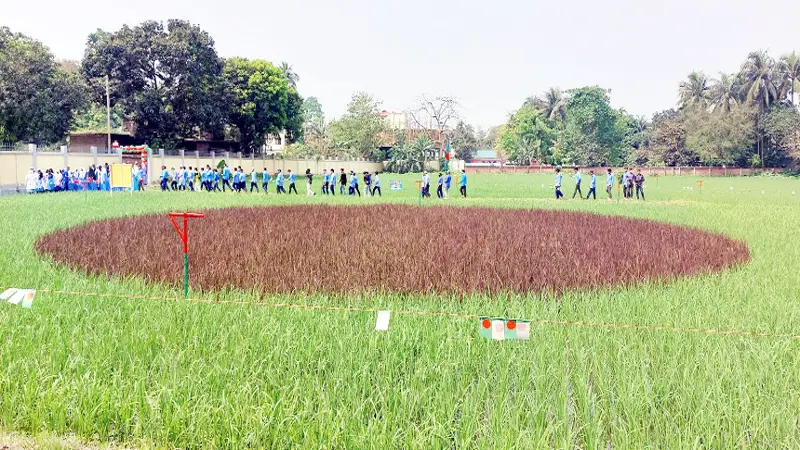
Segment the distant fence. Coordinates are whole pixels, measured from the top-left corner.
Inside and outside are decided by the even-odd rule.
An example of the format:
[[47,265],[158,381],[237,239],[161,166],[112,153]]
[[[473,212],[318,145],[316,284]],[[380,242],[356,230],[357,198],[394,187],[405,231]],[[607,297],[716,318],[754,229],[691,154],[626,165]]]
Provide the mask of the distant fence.
[[[743,176],[764,173],[781,173],[789,170],[785,168],[753,168],[692,166],[670,167],[640,167],[632,166],[648,175],[673,176]],[[556,168],[551,166],[474,166],[466,165],[466,173],[529,173],[533,174],[542,173],[552,174]],[[584,174],[593,169],[596,173],[605,173],[609,167],[579,167]],[[614,174],[623,171],[624,167],[612,167]],[[563,166],[562,171],[570,171],[572,166]]]

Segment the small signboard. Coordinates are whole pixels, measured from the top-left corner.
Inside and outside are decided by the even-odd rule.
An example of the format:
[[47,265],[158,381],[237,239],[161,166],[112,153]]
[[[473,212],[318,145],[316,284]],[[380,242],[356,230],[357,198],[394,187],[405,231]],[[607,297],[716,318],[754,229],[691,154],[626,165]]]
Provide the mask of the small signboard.
[[399,191],[403,189],[403,186],[402,181],[391,181],[390,184],[390,190],[393,191]]
[[499,317],[489,317],[483,316],[478,319],[479,335],[487,339],[496,340],[530,340],[530,321],[519,319],[511,319]]
[[112,191],[114,188],[133,189],[132,166],[128,164],[111,164],[111,185]]

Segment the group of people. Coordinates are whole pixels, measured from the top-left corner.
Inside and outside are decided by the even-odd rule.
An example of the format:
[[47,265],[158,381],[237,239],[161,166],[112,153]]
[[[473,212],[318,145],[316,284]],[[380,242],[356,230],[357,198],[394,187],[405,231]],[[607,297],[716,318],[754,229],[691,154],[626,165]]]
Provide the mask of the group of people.
[[[449,192],[452,182],[452,174],[447,170],[443,175],[442,171],[438,173],[437,190],[437,198],[441,199],[445,199],[449,198]],[[421,192],[422,197],[431,197],[430,190],[430,174],[425,170],[422,177]],[[463,168],[461,171],[460,186],[460,194],[466,198],[467,194],[467,177],[466,172]]]
[[[632,200],[635,188],[636,198],[645,200],[644,186],[645,178],[639,169],[635,174],[631,168],[625,168],[625,170],[620,176],[619,182],[623,190],[624,198]],[[578,197],[584,199],[581,187],[582,177],[579,167],[573,167],[574,173],[572,176],[575,181],[575,186],[572,198]],[[611,168],[608,168],[606,176],[606,191],[609,200],[613,199],[612,189],[616,181],[616,177]],[[556,168],[555,183],[555,194],[557,199],[565,197],[561,191],[563,180],[563,175],[560,168]],[[596,199],[596,193],[597,177],[593,169],[589,171],[590,179],[589,190],[585,198],[591,198]]]
[[[57,169],[36,170],[32,167],[25,177],[25,187],[27,193],[59,192],[70,191],[108,191],[112,190],[109,164],[92,165],[88,168],[72,169],[68,167]],[[137,163],[132,166],[132,181],[134,190],[140,190],[144,188],[146,177],[146,167]]]
[[[265,168],[260,172],[254,169],[247,175],[241,166],[232,169],[226,165],[222,169],[207,167],[203,168],[183,167],[168,169],[163,165],[160,181],[161,191],[195,191],[195,181],[200,181],[200,190],[211,192],[225,192],[229,190],[236,192],[261,192],[268,193],[270,182],[274,182],[276,194],[298,194],[296,185],[297,177],[290,168],[285,174],[280,168],[272,174]],[[358,175],[353,171],[346,173],[342,167],[339,174],[332,168],[322,171],[322,195],[336,195],[336,188],[338,183],[340,195],[354,195],[361,196],[361,192]],[[366,196],[382,196],[380,176],[380,172],[372,173],[366,171],[362,174],[365,187],[364,192]],[[305,172],[307,191],[307,196],[317,195],[312,186],[314,177],[310,168]]]

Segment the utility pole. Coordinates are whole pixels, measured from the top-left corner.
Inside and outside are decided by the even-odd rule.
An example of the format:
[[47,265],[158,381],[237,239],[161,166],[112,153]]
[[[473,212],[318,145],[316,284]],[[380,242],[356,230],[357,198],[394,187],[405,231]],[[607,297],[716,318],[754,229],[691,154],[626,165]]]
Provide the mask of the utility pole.
[[111,137],[110,114],[110,96],[109,81],[109,77],[107,73],[106,78],[106,86],[107,120],[107,152],[110,153],[111,149]]

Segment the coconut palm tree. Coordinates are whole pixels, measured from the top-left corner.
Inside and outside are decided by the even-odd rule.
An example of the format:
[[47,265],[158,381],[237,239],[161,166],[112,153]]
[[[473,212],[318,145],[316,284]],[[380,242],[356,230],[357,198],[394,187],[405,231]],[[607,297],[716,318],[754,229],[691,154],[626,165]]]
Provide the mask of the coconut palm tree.
[[738,103],[736,89],[736,76],[720,72],[720,78],[712,80],[709,92],[709,99],[712,110],[717,111],[729,112],[734,105]]
[[688,78],[679,84],[679,107],[683,108],[695,106],[706,107],[708,103],[708,96],[709,92],[708,79],[704,73],[695,71],[689,74]]
[[279,67],[283,73],[287,80],[289,84],[292,88],[296,89],[297,83],[299,80],[299,75],[294,71],[292,66],[283,61]]
[[780,69],[783,76],[788,82],[791,105],[795,105],[795,93],[796,89],[800,88],[800,55],[793,51],[793,53],[782,56],[780,62]]
[[563,121],[566,117],[566,105],[567,97],[558,87],[551,87],[541,95],[536,97],[530,97],[526,100],[525,105],[533,107],[539,110],[545,118],[555,121]]
[[746,101],[758,106],[761,112],[767,109],[777,98],[777,93],[776,86],[773,79],[775,62],[765,51],[761,51],[751,52],[741,68],[746,95]]

